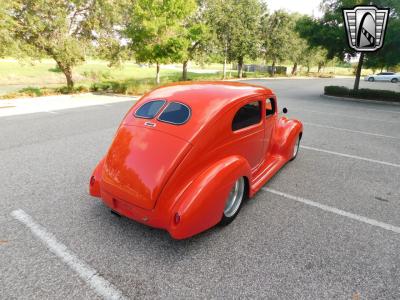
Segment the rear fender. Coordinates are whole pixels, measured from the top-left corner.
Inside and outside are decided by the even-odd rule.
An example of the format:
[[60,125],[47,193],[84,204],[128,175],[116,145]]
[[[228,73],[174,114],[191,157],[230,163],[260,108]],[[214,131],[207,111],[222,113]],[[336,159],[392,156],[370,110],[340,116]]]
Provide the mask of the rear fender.
[[283,157],[287,161],[291,159],[296,140],[297,140],[297,136],[303,132],[303,126],[301,122],[297,120],[289,119],[285,117],[280,117],[277,122],[276,127],[275,134],[274,134],[272,151],[273,155],[278,155]]
[[[197,177],[183,194],[174,206],[172,210],[172,217],[168,231],[174,239],[180,239],[187,238],[205,230],[219,223],[222,217],[225,202],[234,183],[239,177],[244,176],[250,179],[251,170],[249,164],[243,157],[237,156],[232,156],[219,161],[206,169]],[[178,224],[175,223],[175,215],[179,213],[180,219]]]

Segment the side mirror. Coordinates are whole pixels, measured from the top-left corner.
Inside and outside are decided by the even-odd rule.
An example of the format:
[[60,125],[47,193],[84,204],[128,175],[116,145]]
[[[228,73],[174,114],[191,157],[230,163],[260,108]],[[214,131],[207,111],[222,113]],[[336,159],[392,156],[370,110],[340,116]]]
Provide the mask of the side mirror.
[[285,106],[282,111],[285,115],[288,111],[288,110]]

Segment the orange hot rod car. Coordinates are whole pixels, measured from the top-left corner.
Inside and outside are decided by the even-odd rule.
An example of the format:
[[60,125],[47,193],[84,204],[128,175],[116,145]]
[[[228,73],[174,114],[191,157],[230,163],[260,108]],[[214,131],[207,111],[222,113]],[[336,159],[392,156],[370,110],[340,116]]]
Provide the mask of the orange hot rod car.
[[90,195],[101,198],[112,211],[150,226],[167,230],[174,239],[181,239],[191,237],[219,223],[228,224],[236,217],[245,199],[250,198],[286,163],[296,157],[303,129],[302,122],[278,116],[276,95],[269,89],[241,83],[225,82],[205,82],[189,83],[185,82],[161,87],[142,97],[128,112],[122,122],[106,155],[96,167],[90,180]]

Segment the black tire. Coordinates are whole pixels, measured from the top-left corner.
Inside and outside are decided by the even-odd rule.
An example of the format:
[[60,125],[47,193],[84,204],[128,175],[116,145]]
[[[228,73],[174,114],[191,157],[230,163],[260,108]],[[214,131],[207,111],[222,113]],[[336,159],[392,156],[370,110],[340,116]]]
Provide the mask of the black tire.
[[[248,192],[248,185],[246,180],[243,176],[237,180],[232,188],[232,190],[229,195],[227,200],[225,201],[227,202],[225,206],[224,210],[222,214],[222,218],[220,222],[220,225],[225,226],[229,224],[236,218],[240,211],[243,204],[247,198]],[[240,202],[237,208],[230,214],[226,215],[227,205],[228,207],[228,202],[232,193],[236,189],[236,185],[240,180],[243,184],[242,188],[237,192],[241,192],[238,194],[240,198]]]
[[393,83],[397,83],[399,80],[396,78],[394,78],[390,81]]
[[[297,138],[297,140],[293,150],[293,155],[291,159],[289,160],[292,161],[297,157],[300,147],[301,135],[301,132]],[[296,146],[297,144],[297,148]]]
[[371,77],[369,78],[368,79],[369,82],[374,82],[376,80],[372,77]]

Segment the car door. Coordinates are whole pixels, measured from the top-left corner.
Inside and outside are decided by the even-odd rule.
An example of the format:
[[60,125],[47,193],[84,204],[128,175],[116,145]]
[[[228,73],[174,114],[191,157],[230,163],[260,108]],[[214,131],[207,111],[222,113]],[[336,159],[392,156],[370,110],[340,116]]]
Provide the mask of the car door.
[[233,144],[231,145],[233,153],[240,155],[248,161],[253,172],[257,170],[263,160],[264,144],[265,135],[264,134],[264,120],[262,111],[264,106],[262,99],[256,98],[252,98],[243,102],[236,108],[232,123]]
[[275,128],[276,120],[277,119],[276,98],[274,95],[273,97],[267,98],[265,101],[265,114],[264,119],[265,117],[264,129],[265,127],[264,134],[264,158],[266,159],[270,153],[271,147],[271,142]]
[[384,79],[384,73],[378,73],[375,77],[375,81],[383,81]]
[[382,80],[383,81],[391,81],[392,77],[393,79],[393,74],[395,73],[385,72],[387,73],[383,73]]

